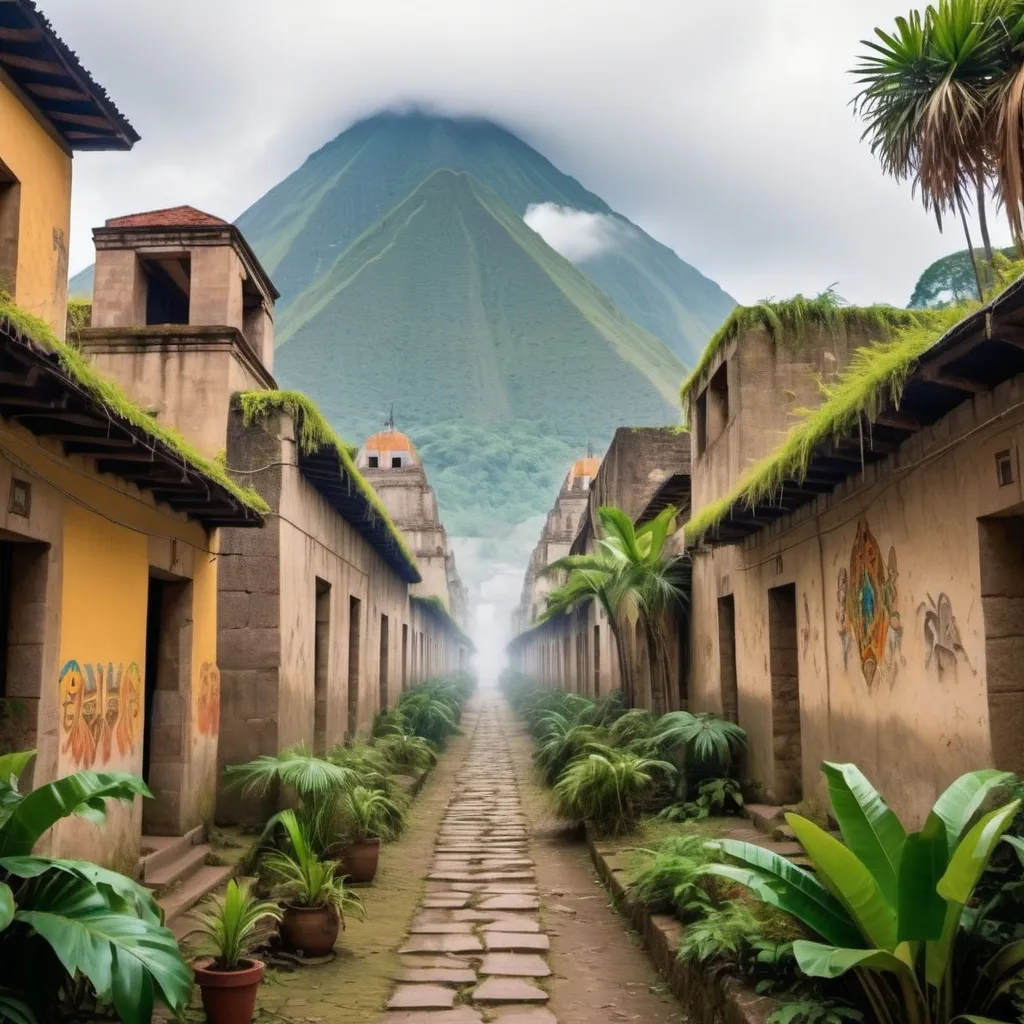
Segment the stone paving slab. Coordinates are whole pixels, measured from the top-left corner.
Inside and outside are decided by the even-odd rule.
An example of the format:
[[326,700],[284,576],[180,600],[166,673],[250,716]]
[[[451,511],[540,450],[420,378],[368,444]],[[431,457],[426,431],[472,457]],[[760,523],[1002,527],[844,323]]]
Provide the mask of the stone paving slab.
[[429,953],[447,952],[454,953],[462,953],[480,951],[483,947],[480,939],[473,934],[467,935],[411,935],[404,946],[399,952],[403,954],[422,952]]
[[482,1024],[483,1018],[480,1012],[467,1006],[461,1006],[454,1009],[445,1011],[431,1011],[389,1012],[384,1019],[389,1024]]
[[518,977],[548,977],[551,973],[550,969],[544,959],[540,955],[508,952],[489,953],[484,957],[480,970],[481,975],[496,975]]
[[485,1004],[546,1002],[549,997],[547,992],[535,985],[520,978],[490,977],[472,992],[472,1001]]
[[405,970],[397,980],[408,983],[427,983],[453,985],[457,986],[476,983],[477,975],[474,969],[468,967],[459,969],[453,968],[425,967],[421,968],[412,968]]
[[399,984],[387,1005],[388,1009],[413,1009],[418,1010],[447,1009],[452,1008],[456,993],[453,988],[432,984]]
[[557,1024],[556,1018],[550,1011],[543,1007],[534,1007],[509,1006],[498,1008],[494,1011],[495,1015],[493,1019],[501,1024]]
[[547,952],[550,948],[550,943],[547,935],[539,934],[517,933],[494,931],[484,931],[483,936],[485,948],[489,951],[535,952]]

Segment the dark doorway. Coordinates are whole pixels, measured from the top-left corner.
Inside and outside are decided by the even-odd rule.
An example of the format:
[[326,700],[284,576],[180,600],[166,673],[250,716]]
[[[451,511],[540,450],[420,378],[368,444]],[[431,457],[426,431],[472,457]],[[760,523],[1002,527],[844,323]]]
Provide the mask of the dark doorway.
[[593,666],[593,692],[595,696],[600,695],[600,671],[601,667],[600,644],[600,626],[595,624],[593,632],[594,655]]
[[331,584],[317,577],[315,583],[314,681],[314,735],[313,739],[314,753],[324,756],[329,745],[327,732],[330,646]]
[[795,584],[790,584],[770,589],[768,593],[772,724],[775,767],[774,799],[780,803],[794,803],[802,799],[802,758],[797,629],[797,606]]
[[718,599],[719,652],[720,668],[720,695],[723,717],[732,722],[738,723],[738,689],[735,620],[735,603],[733,594]]
[[[993,763],[999,769],[1024,773],[1024,672],[1020,669],[1024,655],[1024,517],[1014,516],[979,519],[979,536],[982,603],[985,629],[986,681]],[[940,673],[954,671],[963,655],[949,597],[944,593],[938,595],[933,629],[931,657]],[[950,610],[943,615],[943,604]]]
[[153,730],[163,622],[163,602],[165,581],[150,577],[147,598],[146,649],[144,675],[143,754],[142,776],[147,785],[150,781],[151,769]]
[[357,598],[350,596],[349,613],[348,689],[348,726],[347,737],[349,741],[353,741],[356,735],[359,719],[360,659],[360,635],[361,601]]
[[389,705],[389,620],[387,615],[381,614],[380,619],[379,673],[379,710],[386,711]]
[[403,624],[402,629],[401,678],[402,692],[405,692],[408,688],[408,624]]

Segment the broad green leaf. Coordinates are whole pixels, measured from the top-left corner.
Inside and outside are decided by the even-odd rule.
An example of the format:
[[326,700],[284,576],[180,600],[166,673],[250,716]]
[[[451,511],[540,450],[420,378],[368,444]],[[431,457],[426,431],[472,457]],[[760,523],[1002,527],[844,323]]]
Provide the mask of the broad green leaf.
[[937,885],[948,865],[945,825],[937,816],[931,815],[922,831],[909,834],[904,845],[899,874],[897,940],[902,941],[921,941],[938,939],[941,935],[946,915],[947,904],[937,891]]
[[800,968],[807,976],[834,979],[855,968],[868,969],[903,975],[911,974],[907,965],[891,952],[877,949],[849,949],[825,945],[804,940],[798,940],[793,943],[793,952]]
[[746,868],[723,864],[710,864],[704,870],[708,873],[731,879],[752,889],[765,901],[791,914],[828,941],[836,945],[855,946],[864,941],[845,908],[812,874],[771,851],[757,845],[731,840],[722,840],[711,845],[726,854],[750,866]]
[[36,754],[36,749],[26,751],[9,753],[0,756],[0,785],[11,785],[12,778],[16,784],[32,759]]
[[896,946],[897,922],[896,908],[887,901],[870,871],[851,850],[808,820],[796,814],[786,814],[786,820],[814,863],[822,882],[844,905],[869,944],[880,949],[891,950]]
[[30,926],[49,944],[66,970],[73,975],[78,971],[89,979],[100,996],[112,999],[124,1024],[149,1024],[155,982],[171,1010],[181,1009],[190,997],[192,983],[191,972],[181,957],[173,934],[166,928],[123,912],[112,911],[102,893],[88,881],[56,872],[41,878],[33,887],[30,898],[16,913],[16,919]]
[[0,932],[8,927],[13,919],[15,910],[15,905],[13,893],[11,889],[7,884],[0,882]]
[[136,795],[153,796],[141,778],[127,773],[97,773],[83,770],[34,789],[14,808],[0,835],[0,856],[21,855],[29,854],[39,838],[61,818],[84,811],[95,811],[97,798],[131,801]]
[[898,818],[866,778],[855,765],[824,762],[821,767],[828,784],[833,810],[846,844],[873,875],[884,898],[893,906],[897,906],[900,861],[907,835]]
[[958,1024],[958,1022],[968,1022],[968,1024],[1010,1024],[1010,1022],[993,1018],[974,1015],[960,1015],[952,1019],[951,1024]]
[[956,848],[948,867],[936,887],[940,896],[961,905],[965,904],[970,897],[982,873],[987,866],[993,852],[1021,805],[1021,800],[1016,800],[987,814],[973,826]]
[[949,854],[951,858],[964,832],[992,789],[1011,783],[1014,777],[1012,773],[991,769],[985,769],[964,774],[952,783],[933,805],[932,813],[942,819],[946,826]]
[[0,868],[19,878],[28,879],[39,877],[49,871],[58,871],[89,882],[103,890],[109,890],[131,906],[132,912],[157,924],[162,923],[163,913],[150,890],[124,875],[90,862],[68,859],[28,856],[0,858]]
[[9,1022],[9,1024],[37,1024],[37,1021],[30,1007],[9,990],[0,989],[0,1021]]
[[1022,865],[1024,865],[1024,840],[1015,836],[1005,835],[1002,838],[1004,842],[1010,844],[1015,850]]
[[989,980],[992,998],[1006,993],[1014,984],[1024,981],[1021,975],[1024,970],[1024,939],[1008,944],[1001,948],[983,968],[983,973]]

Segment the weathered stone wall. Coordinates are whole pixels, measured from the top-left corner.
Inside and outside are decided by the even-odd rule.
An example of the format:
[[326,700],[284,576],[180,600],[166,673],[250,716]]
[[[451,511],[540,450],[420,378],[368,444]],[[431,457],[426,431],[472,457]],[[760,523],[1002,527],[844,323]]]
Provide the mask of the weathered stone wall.
[[[728,707],[723,690],[718,598],[734,597],[739,722],[749,733],[748,772],[779,800],[797,796],[791,779],[797,774],[804,799],[826,802],[819,768],[821,760],[856,761],[909,824],[920,823],[937,794],[963,771],[993,765],[1020,771],[1024,746],[1024,698],[1019,681],[1019,637],[1024,633],[1022,516],[1024,505],[1018,453],[1024,437],[1024,380],[1018,378],[970,401],[831,493],[737,546],[696,552],[694,570],[691,691],[695,708],[720,712]],[[776,587],[793,587],[796,609],[795,688],[799,703],[799,734],[772,678],[772,667],[781,668],[772,638],[770,596]],[[996,471],[996,454],[1010,452],[1014,482],[1001,486]],[[865,614],[875,625],[867,634],[858,627]],[[798,734],[799,762],[792,761]]]

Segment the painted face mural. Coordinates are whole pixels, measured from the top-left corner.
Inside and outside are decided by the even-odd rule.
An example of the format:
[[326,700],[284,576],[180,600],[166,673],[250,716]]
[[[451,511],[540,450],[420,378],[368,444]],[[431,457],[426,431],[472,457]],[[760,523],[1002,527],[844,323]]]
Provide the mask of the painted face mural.
[[133,662],[125,673],[121,664],[88,663],[83,667],[76,661],[70,660],[60,669],[59,690],[62,709],[61,726],[64,739],[62,749],[80,769],[106,764],[112,758],[114,739],[121,756],[128,756],[134,752],[141,725],[141,679],[138,666]]
[[865,681],[870,691],[880,667],[899,649],[902,637],[899,613],[896,609],[898,572],[895,547],[890,548],[887,564],[883,560],[880,548],[864,519],[858,523],[847,579],[842,578],[845,569],[841,569],[836,592],[845,591],[845,615],[839,614],[841,636],[845,634],[844,660],[846,656],[846,643],[852,642],[858,652]]

